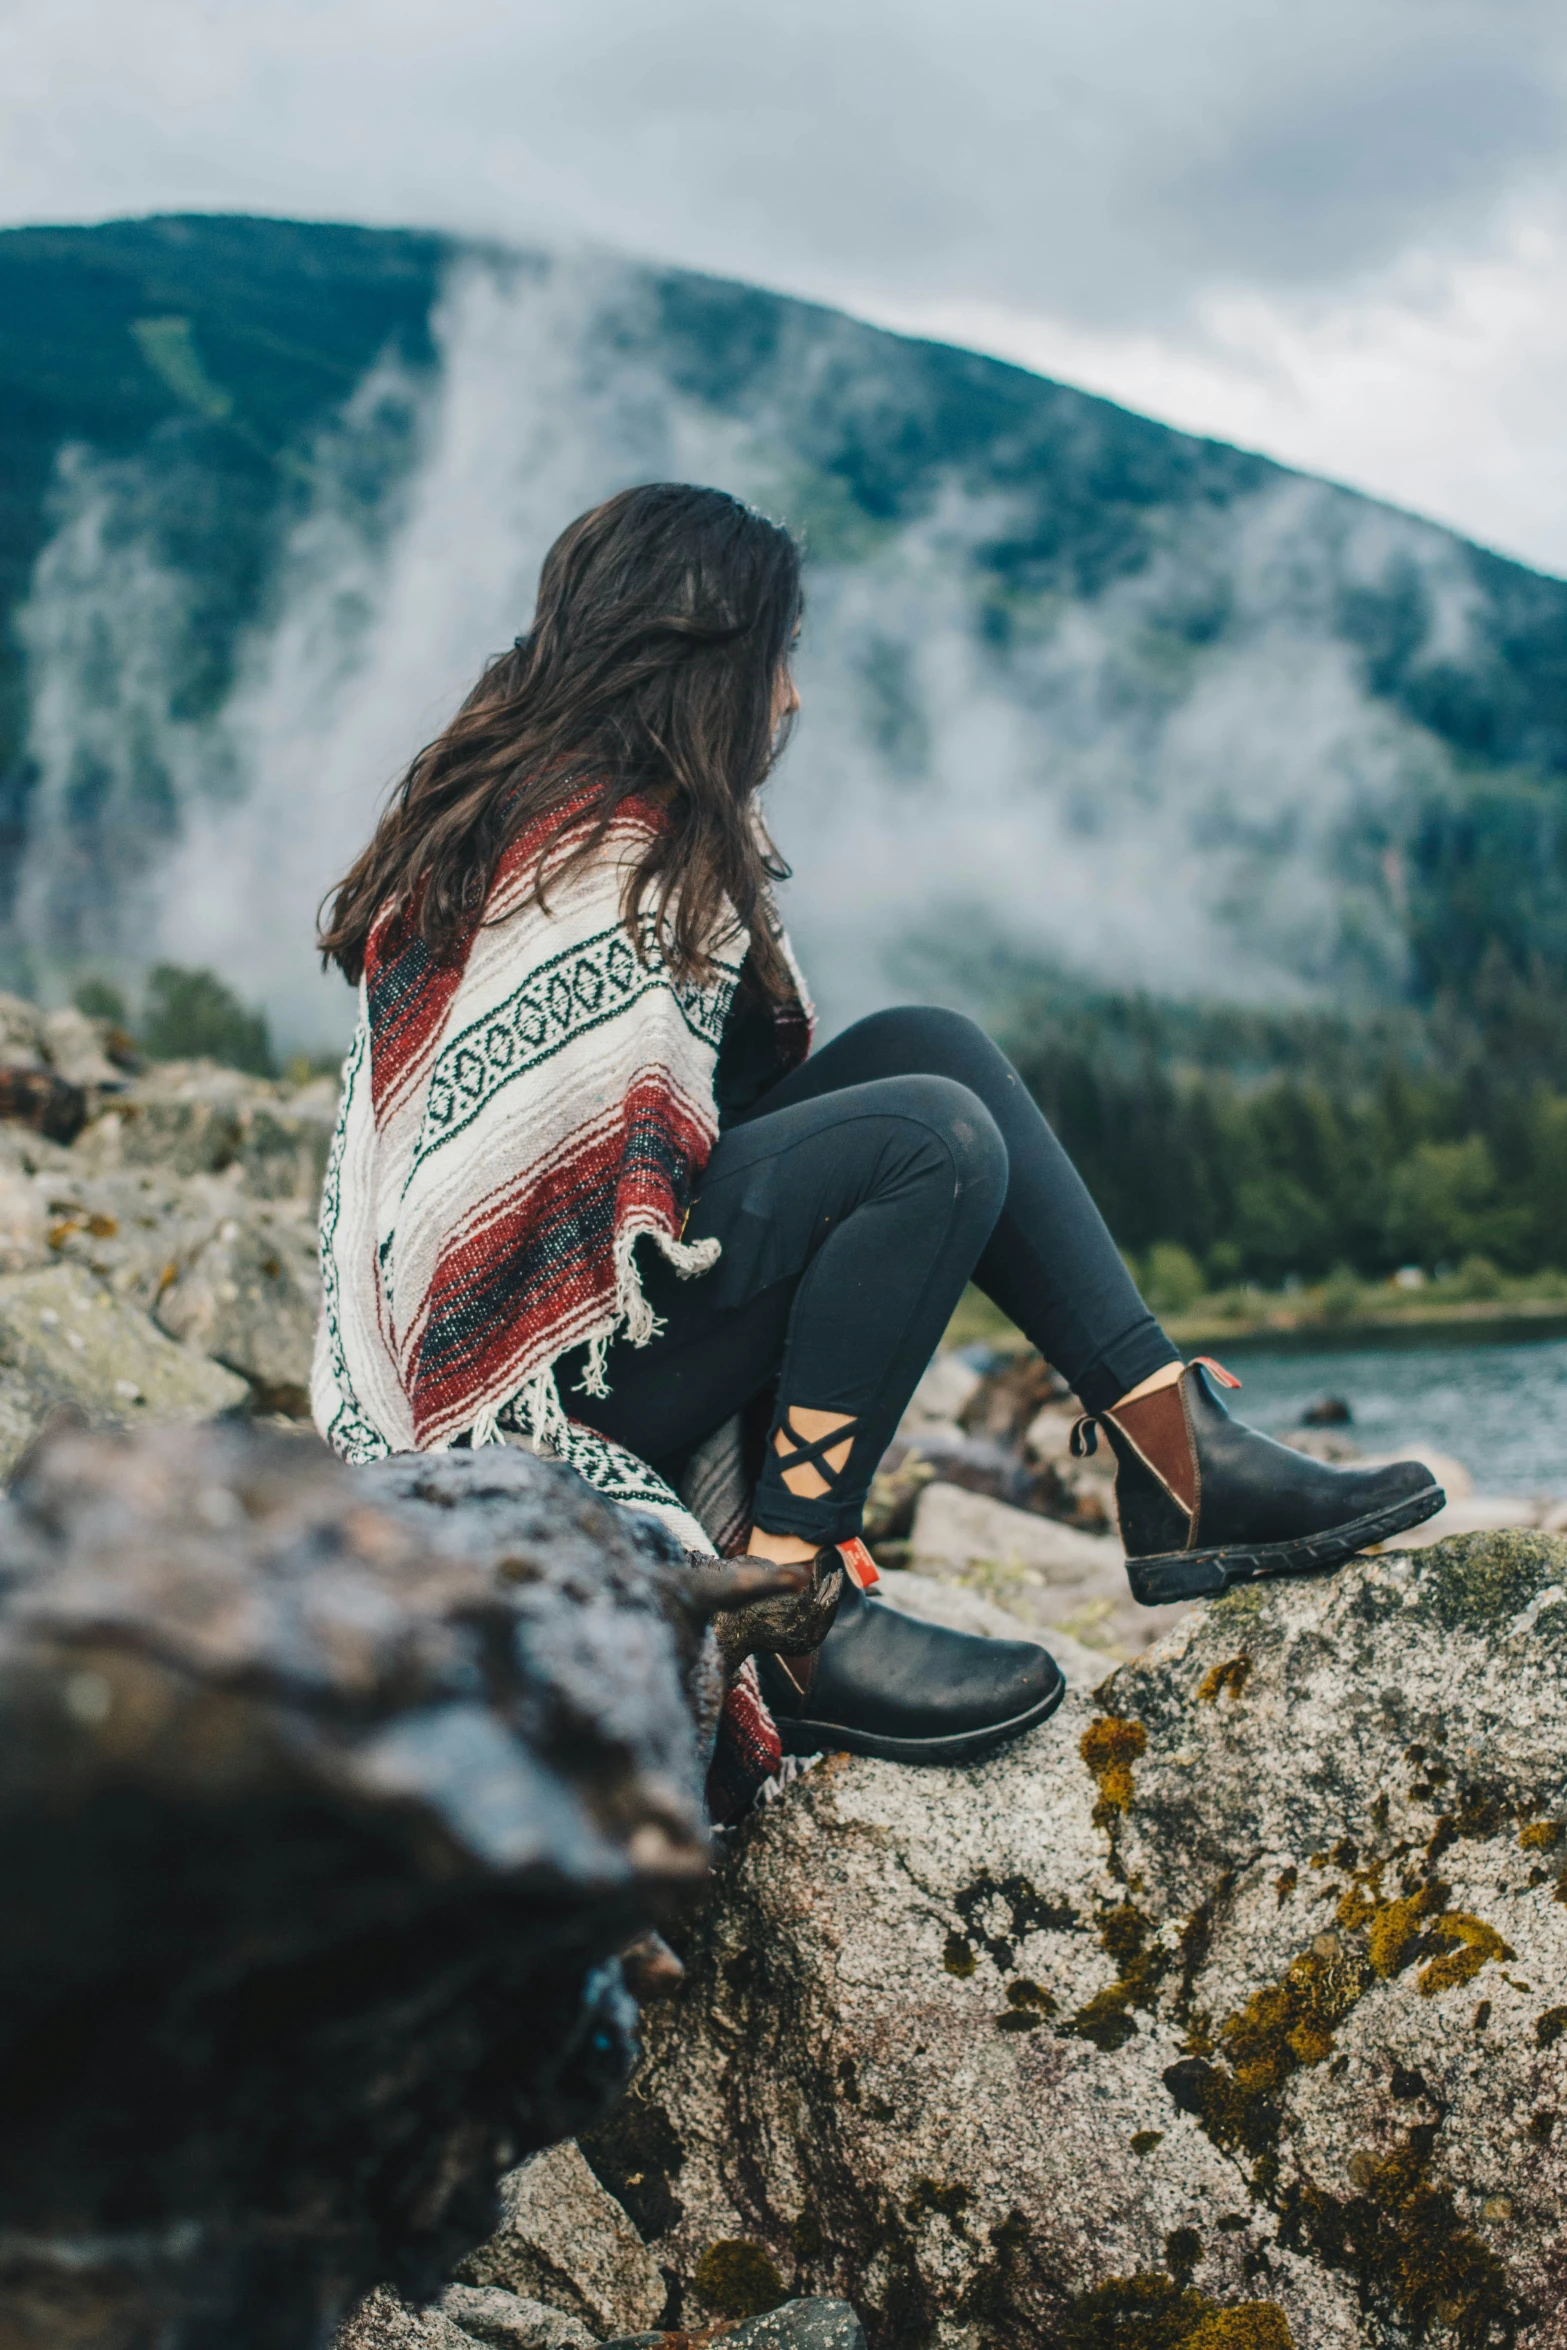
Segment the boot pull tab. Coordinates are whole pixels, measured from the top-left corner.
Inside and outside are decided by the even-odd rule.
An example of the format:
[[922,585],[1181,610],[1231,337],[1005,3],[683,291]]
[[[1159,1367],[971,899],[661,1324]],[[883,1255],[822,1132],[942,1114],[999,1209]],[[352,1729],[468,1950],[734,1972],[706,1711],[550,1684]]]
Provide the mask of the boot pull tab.
[[1094,1415],[1084,1414],[1075,1421],[1071,1430],[1069,1444],[1071,1456],[1076,1459],[1091,1456],[1098,1450],[1098,1422]]
[[1200,1355],[1191,1359],[1195,1363],[1200,1364],[1210,1372],[1223,1387],[1236,1391],[1242,1387],[1242,1380],[1230,1372],[1212,1356]]
[[835,1547],[846,1571],[863,1592],[873,1591],[880,1582],[880,1572],[869,1550],[859,1537],[852,1537],[836,1543]]

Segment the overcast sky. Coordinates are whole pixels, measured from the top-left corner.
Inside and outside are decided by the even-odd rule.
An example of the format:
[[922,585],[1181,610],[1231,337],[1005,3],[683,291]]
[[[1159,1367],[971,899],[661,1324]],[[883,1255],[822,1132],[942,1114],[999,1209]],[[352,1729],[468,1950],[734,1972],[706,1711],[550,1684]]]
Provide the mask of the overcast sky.
[[0,0],[0,220],[85,220],[163,209],[241,209],[606,243],[807,294],[882,322],[982,347],[1393,498],[1552,569],[1567,563],[1567,0],[786,0],[118,0]]

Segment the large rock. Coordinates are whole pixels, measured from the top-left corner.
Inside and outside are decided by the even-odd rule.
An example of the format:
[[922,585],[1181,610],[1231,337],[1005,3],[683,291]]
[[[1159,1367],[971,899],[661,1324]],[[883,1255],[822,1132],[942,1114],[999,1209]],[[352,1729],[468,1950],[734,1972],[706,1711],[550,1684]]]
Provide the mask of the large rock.
[[856,2313],[849,2305],[837,2299],[811,2298],[792,2301],[742,2324],[722,2337],[732,2350],[865,2350],[865,2335]]
[[32,1001],[0,990],[0,1066],[12,1068],[42,1068],[48,1065],[42,1013]]
[[443,2293],[438,2309],[472,2339],[495,2346],[493,2350],[595,2350],[597,2339],[580,2320],[533,2299],[499,2288],[454,2284]]
[[245,1377],[259,1408],[299,1418],[309,1417],[309,1381],[321,1287],[314,1213],[295,1203],[233,1200],[203,1244],[189,1251],[157,1298],[156,1317],[163,1330]]
[[0,2203],[0,2342],[14,2350],[306,2350],[380,2281],[388,2323],[436,2298],[457,2259],[495,2230],[497,2178],[600,2115],[627,2077],[635,2017],[614,1955],[702,1881],[707,1853],[696,1715],[711,1715],[715,1646],[701,1616],[734,1596],[727,1570],[694,1581],[673,1537],[611,1508],[566,1468],[503,1447],[346,1469],[313,1439],[232,1425],[124,1438],[63,1434],[41,1446],[0,1508]]
[[940,1480],[924,1486],[914,1513],[909,1565],[920,1576],[962,1583],[1001,1603],[1044,1636],[1058,1630],[1116,1660],[1134,1655],[1174,1627],[1186,1611],[1181,1607],[1142,1608],[1131,1597],[1120,1543]]
[[25,999],[0,993],[0,1119],[63,1143],[70,1143],[110,1096],[123,1090],[127,1081],[126,1056],[131,1042],[107,1021],[89,1019],[71,1006],[47,1014]]
[[302,1200],[313,1208],[319,1196],[336,1115],[337,1086],[324,1078],[299,1086],[255,1078],[206,1061],[160,1064],[142,1074],[86,1128],[73,1148],[84,1168],[100,1174],[150,1166],[179,1175],[220,1174],[235,1168],[246,1189],[256,1197]]
[[592,2326],[599,2338],[651,2328],[664,2309],[667,2286],[623,2208],[603,2189],[574,2145],[562,2145],[539,2155],[501,2182],[501,2229],[460,2265],[458,2281],[469,2286],[496,2286],[544,2300]]
[[436,2305],[417,2308],[384,2286],[367,2296],[334,2337],[332,2350],[474,2350],[474,2344],[490,2345],[490,2350],[596,2350],[599,2338],[574,2317],[498,2288],[458,2286],[448,2288]]
[[684,1951],[684,1989],[650,2020],[650,2053],[625,2105],[583,2148],[680,2285],[691,2324],[714,2246],[745,2246],[794,2292],[841,2291],[864,2313],[875,2350],[1133,2350],[1400,2350],[1567,2343],[1567,1541],[1503,1533],[1355,1563],[1334,1581],[1251,1588],[1192,1614],[1168,1639],[1016,1746],[968,1770],[918,1771],[839,1757],[809,1771],[749,1826]]
[[300,1199],[259,1199],[244,1188],[237,1164],[222,1174],[174,1174],[155,1166],[96,1173],[72,1151],[60,1151],[33,1167],[0,1158],[0,1270],[19,1271],[49,1264],[79,1265],[118,1297],[152,1315],[165,1333],[243,1377],[259,1410],[305,1417],[320,1287],[314,1209]]
[[416,2308],[388,2288],[381,2287],[368,2295],[334,2337],[333,2350],[471,2350],[474,2339],[438,2307]]
[[71,1006],[44,1013],[35,1003],[8,993],[0,993],[0,1066],[15,1070],[49,1070],[90,1098],[100,1089],[121,1087],[126,1083],[129,1042],[109,1021],[90,1018]]
[[[37,1269],[50,1261],[48,1208],[44,1195],[28,1171],[11,1160],[0,1159],[0,1273],[14,1273]],[[1,1131],[14,1135],[15,1128]]]
[[46,1270],[0,1278],[0,1477],[6,1476],[55,1410],[69,1409],[97,1428],[129,1428],[206,1420],[249,1403],[247,1383],[218,1365],[175,1344],[148,1320],[79,1268],[60,1265]]
[[44,1262],[78,1265],[127,1302],[152,1314],[178,1279],[215,1238],[224,1220],[255,1207],[227,1179],[176,1176],[154,1169],[95,1176],[71,1153],[65,1166],[46,1167],[33,1178],[33,1190],[44,1206]]
[[48,1063],[65,1081],[89,1094],[123,1087],[127,1081],[125,1066],[111,1058],[106,1048],[111,1024],[90,1018],[69,1005],[43,1015],[40,1024],[42,1048]]

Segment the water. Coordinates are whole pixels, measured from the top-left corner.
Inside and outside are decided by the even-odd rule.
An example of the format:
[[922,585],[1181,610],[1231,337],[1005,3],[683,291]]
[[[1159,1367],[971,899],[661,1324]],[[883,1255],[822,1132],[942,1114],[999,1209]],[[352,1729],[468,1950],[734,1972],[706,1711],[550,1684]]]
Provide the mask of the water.
[[1237,1354],[1234,1367],[1244,1383],[1242,1393],[1228,1400],[1240,1416],[1272,1434],[1298,1427],[1306,1407],[1325,1396],[1339,1396],[1351,1406],[1354,1422],[1342,1432],[1367,1452],[1382,1453],[1423,1441],[1459,1458],[1472,1473],[1478,1493],[1567,1496],[1567,1339],[1509,1345],[1439,1345],[1407,1349]]

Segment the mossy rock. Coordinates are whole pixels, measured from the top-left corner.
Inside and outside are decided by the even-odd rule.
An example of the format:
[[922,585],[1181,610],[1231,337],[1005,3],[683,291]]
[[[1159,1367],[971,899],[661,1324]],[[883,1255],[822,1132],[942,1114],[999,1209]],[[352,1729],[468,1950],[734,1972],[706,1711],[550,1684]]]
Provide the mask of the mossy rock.
[[1458,1536],[1431,1548],[1425,1578],[1431,1609],[1445,1628],[1481,1629],[1504,1624],[1527,1608],[1540,1593],[1567,1582],[1567,1537],[1508,1530]]
[[767,2251],[756,2242],[740,2239],[714,2242],[696,2264],[692,2280],[696,2294],[707,2307],[727,2317],[743,2318],[762,2315],[788,2300],[789,2292]]
[[[1099,2350],[1294,2350],[1326,2340],[1367,2350],[1522,2340],[1556,2293],[1548,2248],[1567,2235],[1567,2008],[1567,1689],[1549,1591],[1567,1584],[1567,1540],[1506,1532],[1361,1560],[1324,1581],[1257,1587],[1204,1610],[1027,1738],[961,1771],[918,1770],[845,1757],[806,1773],[742,1833],[683,1949],[688,1977],[670,2011],[651,2011],[636,2108],[679,2129],[679,2202],[652,2251],[688,2290],[710,2246],[746,2243],[798,2292],[839,2293],[861,2311],[873,2350],[954,2339],[981,2350],[1039,2341]],[[791,2229],[803,2209],[817,2221],[808,2246]]]

